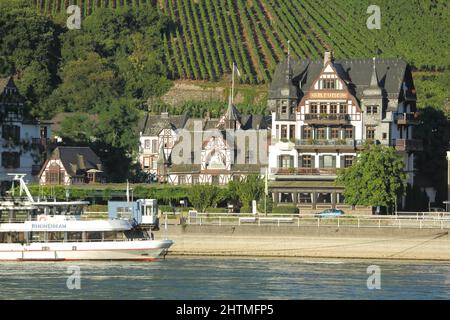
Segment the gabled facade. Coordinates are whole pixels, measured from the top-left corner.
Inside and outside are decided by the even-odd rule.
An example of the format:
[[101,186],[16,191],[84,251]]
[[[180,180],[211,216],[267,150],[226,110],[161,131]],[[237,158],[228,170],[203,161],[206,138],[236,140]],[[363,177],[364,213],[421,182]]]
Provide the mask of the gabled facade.
[[1,134],[0,155],[1,153],[0,181],[10,181],[7,175],[9,173],[23,173],[27,174],[27,179],[34,180],[39,172],[42,163],[45,159],[48,140],[51,134],[50,122],[37,120],[28,115],[25,108],[25,99],[20,95],[12,77],[9,77],[4,79],[0,79],[0,114]]
[[59,146],[53,151],[51,155],[46,161],[39,175],[39,183],[45,185],[70,185],[77,184],[102,183],[106,180],[104,175],[102,162],[90,147],[65,147]]
[[[412,129],[417,123],[416,114],[416,96],[410,68],[404,61],[396,59],[333,60],[331,53],[326,52],[323,61],[292,61],[289,56],[287,61],[279,64],[275,72],[269,93],[268,106],[272,114],[272,142],[269,148],[269,158],[270,176],[274,201],[295,203],[304,208],[319,208],[344,207],[343,190],[334,185],[337,169],[352,166],[358,153],[366,142],[382,144],[395,147],[403,157],[410,185],[414,180],[414,153],[422,148],[421,142],[412,139]],[[295,105],[293,112],[290,107]]]
[[[146,115],[141,132],[141,152],[139,156],[142,169],[147,172],[153,174],[158,181],[175,184],[194,184],[198,183],[211,184],[226,184],[233,179],[239,179],[249,174],[260,174],[262,169],[267,166],[267,160],[261,158],[267,156],[267,136],[269,125],[267,117],[254,115],[241,115],[230,100],[227,110],[217,119],[206,118],[202,119],[188,118],[184,116],[170,116],[166,114],[159,116]],[[144,151],[149,148],[153,153]],[[263,151],[260,157],[259,150]]]

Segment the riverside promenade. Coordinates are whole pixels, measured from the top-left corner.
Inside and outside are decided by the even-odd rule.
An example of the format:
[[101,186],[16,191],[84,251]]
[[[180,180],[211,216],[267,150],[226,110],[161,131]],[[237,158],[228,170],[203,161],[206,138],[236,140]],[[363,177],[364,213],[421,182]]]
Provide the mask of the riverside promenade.
[[232,256],[265,257],[298,257],[321,258],[389,259],[393,259],[441,261],[450,261],[450,225],[433,222],[435,227],[427,226],[423,227],[421,223],[410,225],[404,220],[404,227],[398,227],[392,222],[388,226],[383,221],[372,227],[365,227],[353,225],[323,225],[302,225],[294,223],[287,225],[275,222],[269,225],[247,224],[230,225],[224,224],[204,223],[169,224],[166,231],[163,225],[160,231],[156,233],[156,237],[167,237],[175,242],[168,255]]

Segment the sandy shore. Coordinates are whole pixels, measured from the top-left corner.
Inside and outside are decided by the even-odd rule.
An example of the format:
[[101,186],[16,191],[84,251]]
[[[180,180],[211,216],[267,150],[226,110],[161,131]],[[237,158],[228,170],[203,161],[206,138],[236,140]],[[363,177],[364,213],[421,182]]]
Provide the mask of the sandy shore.
[[439,233],[423,236],[414,236],[362,237],[358,236],[344,237],[321,237],[294,235],[296,236],[266,235],[234,235],[173,232],[168,232],[168,237],[175,242],[168,254],[181,255],[239,256],[295,257],[336,258],[381,259],[436,260],[450,261],[450,243],[448,232]]

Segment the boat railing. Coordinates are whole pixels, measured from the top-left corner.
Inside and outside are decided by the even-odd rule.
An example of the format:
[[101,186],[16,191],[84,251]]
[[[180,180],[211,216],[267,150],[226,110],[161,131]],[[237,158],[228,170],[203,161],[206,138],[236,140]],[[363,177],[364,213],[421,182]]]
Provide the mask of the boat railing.
[[[55,223],[71,221],[86,221],[101,220],[105,220],[108,218],[100,217],[95,217],[79,215],[58,215],[54,216],[47,216],[48,218],[44,220],[42,217],[32,217],[14,218],[10,218],[7,216],[0,216],[0,223],[22,223],[30,221],[32,222],[49,223]],[[65,218],[59,218],[63,216]]]
[[144,241],[153,240],[149,237],[145,238],[119,239],[90,239],[86,240],[78,239],[72,239],[62,240],[64,239],[58,240],[32,240],[27,243],[25,242],[21,243],[24,245],[34,243],[68,243],[66,242],[74,243],[72,242],[80,243],[101,242],[123,242],[140,241]]

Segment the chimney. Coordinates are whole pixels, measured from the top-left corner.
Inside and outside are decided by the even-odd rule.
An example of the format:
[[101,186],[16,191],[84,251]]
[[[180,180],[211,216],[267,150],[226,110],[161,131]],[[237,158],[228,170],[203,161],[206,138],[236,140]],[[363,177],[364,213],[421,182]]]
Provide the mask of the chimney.
[[332,61],[332,52],[330,51],[325,51],[324,58],[324,65],[323,63],[324,67],[327,63]]

